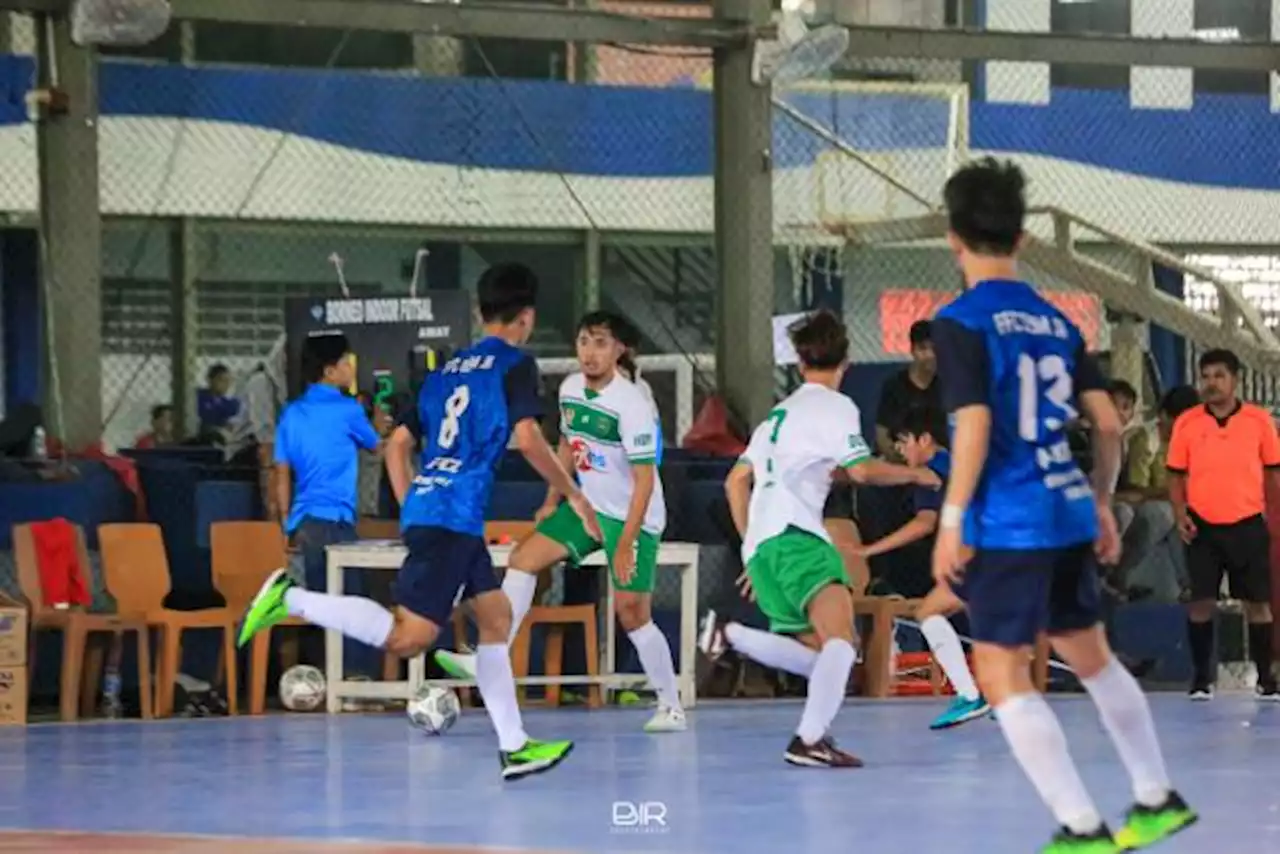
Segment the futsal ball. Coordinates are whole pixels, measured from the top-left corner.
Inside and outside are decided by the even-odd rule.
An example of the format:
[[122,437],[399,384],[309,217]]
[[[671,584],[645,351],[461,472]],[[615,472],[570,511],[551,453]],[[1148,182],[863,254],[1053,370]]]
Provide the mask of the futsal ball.
[[411,725],[429,735],[441,735],[450,729],[457,721],[461,712],[460,702],[455,692],[451,689],[434,686],[423,686],[412,701],[408,704],[407,711]]
[[324,675],[318,668],[308,665],[296,665],[291,667],[282,675],[279,686],[279,696],[284,707],[290,711],[305,712],[314,711],[324,703],[326,694],[326,681]]

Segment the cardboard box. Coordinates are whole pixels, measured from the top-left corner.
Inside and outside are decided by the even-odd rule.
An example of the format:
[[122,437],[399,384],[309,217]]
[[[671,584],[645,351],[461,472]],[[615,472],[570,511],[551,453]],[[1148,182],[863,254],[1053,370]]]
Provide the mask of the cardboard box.
[[28,660],[28,650],[29,628],[28,613],[25,606],[0,594],[0,668],[26,667]]
[[0,668],[0,726],[26,725],[28,716],[28,671],[26,667],[15,667],[13,668]]

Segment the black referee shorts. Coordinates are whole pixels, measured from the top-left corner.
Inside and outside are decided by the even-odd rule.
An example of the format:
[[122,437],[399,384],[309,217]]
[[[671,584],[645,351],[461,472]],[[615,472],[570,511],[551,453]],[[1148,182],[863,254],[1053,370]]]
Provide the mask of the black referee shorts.
[[1271,593],[1270,537],[1264,517],[1260,515],[1252,516],[1231,524],[1212,524],[1191,513],[1198,532],[1186,550],[1192,601],[1218,600],[1224,574],[1227,578],[1231,597],[1245,602],[1270,603]]

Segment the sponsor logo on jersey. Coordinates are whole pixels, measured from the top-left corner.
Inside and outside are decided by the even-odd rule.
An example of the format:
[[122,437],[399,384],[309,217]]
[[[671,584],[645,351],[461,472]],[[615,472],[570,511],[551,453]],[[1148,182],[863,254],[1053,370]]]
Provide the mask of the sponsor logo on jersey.
[[645,433],[645,434],[636,435],[633,442],[636,448],[644,448],[652,446],[654,440],[652,434]]
[[572,452],[576,470],[580,472],[602,471],[606,470],[606,461],[603,455],[593,451],[585,440],[575,437],[570,440],[570,448]]

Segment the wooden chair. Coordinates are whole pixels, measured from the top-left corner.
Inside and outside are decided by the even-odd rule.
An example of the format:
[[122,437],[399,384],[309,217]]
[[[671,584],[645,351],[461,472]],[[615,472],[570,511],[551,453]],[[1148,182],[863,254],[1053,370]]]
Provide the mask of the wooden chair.
[[99,530],[100,551],[107,588],[123,611],[146,614],[147,622],[160,630],[160,658],[157,677],[160,683],[156,691],[156,714],[161,717],[170,716],[173,710],[176,680],[181,662],[182,633],[189,629],[220,629],[223,634],[222,654],[229,714],[238,715],[236,641],[236,628],[240,614],[230,607],[212,608],[193,611],[179,611],[164,607],[164,600],[171,589],[171,579],[160,528],[155,524],[124,523],[100,525]]
[[[60,685],[60,716],[63,721],[75,721],[79,715],[92,716],[104,663],[103,648],[90,642],[94,633],[110,633],[114,637],[132,631],[137,639],[141,715],[145,719],[151,719],[153,711],[149,634],[146,614],[123,612],[112,614],[92,613],[77,609],[55,609],[44,604],[34,537],[29,524],[18,524],[12,528],[13,545],[20,589],[28,604],[31,631],[53,630],[62,632],[63,640]],[[76,526],[80,564],[85,572],[90,572],[91,568],[83,530]],[[33,671],[36,645],[30,646]]]
[[891,661],[895,618],[912,618],[922,600],[883,596],[854,596],[854,616],[868,615],[871,619],[871,630],[862,638],[863,658],[862,666],[864,695],[873,698],[889,697],[891,685]]
[[[213,523],[210,528],[212,574],[214,585],[227,601],[227,607],[233,614],[242,615],[268,576],[276,570],[287,565],[288,558],[284,534],[278,524],[265,521],[225,521]],[[248,681],[250,715],[264,714],[272,629],[258,633],[254,638],[250,653]],[[277,626],[304,626],[309,624],[299,619],[291,618]]]

